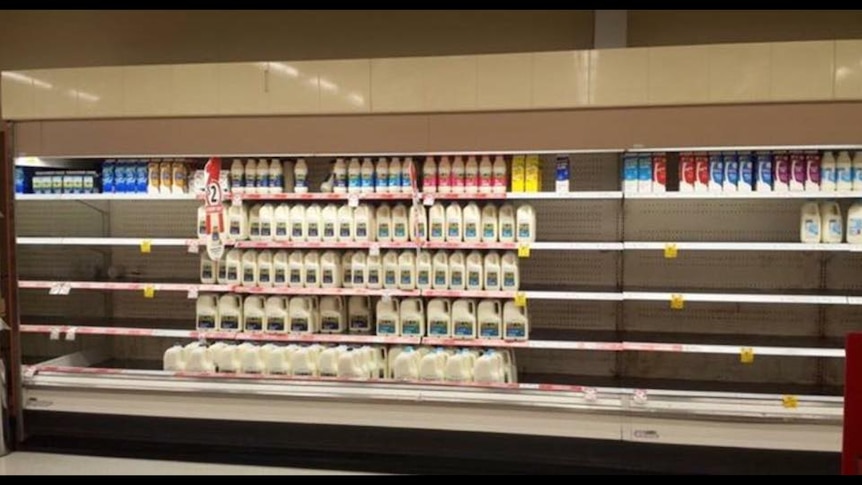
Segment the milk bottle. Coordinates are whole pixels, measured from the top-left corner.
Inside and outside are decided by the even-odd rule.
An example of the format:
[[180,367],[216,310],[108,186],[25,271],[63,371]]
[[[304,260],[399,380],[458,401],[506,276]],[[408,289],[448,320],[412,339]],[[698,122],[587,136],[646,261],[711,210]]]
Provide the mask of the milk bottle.
[[[480,168],[475,156],[469,156],[464,169],[465,176],[464,183],[464,193],[474,194],[480,192]],[[482,181],[488,184],[483,188],[482,193],[490,190],[490,177],[491,167],[490,160],[487,160],[487,156],[482,157],[483,169],[487,168],[487,172],[482,173],[487,176]],[[485,165],[487,161],[487,167]]]
[[385,193],[389,192],[389,175],[388,164],[384,158],[379,158],[375,166],[375,192],[380,193]]
[[491,339],[501,338],[502,334],[502,307],[499,300],[481,300],[477,308],[478,332],[480,338],[493,338]]
[[838,191],[847,191],[852,190],[852,182],[853,178],[852,163],[851,159],[847,151],[841,151],[837,159],[836,166],[836,170],[837,178],[836,187]]
[[401,301],[400,308],[401,336],[412,336],[421,337],[425,335],[425,315],[422,298],[408,298]]
[[438,165],[437,180],[437,192],[445,194],[453,192],[452,187],[452,182],[451,178],[452,174],[452,166],[448,156],[442,156]]
[[451,167],[451,193],[465,193],[465,165],[461,156],[456,156]]
[[517,238],[518,242],[531,242],[535,241],[536,235],[536,219],[534,210],[531,205],[525,204],[518,207],[516,216],[517,222]]
[[390,298],[387,300],[381,299],[377,302],[376,311],[376,323],[377,335],[399,336],[401,334],[400,317],[400,311],[397,299]]
[[837,165],[836,160],[831,151],[826,151],[821,158],[821,191],[827,191],[832,192],[836,190],[837,184]]
[[231,249],[227,254],[225,260],[225,280],[224,284],[232,285],[236,285],[240,284],[240,280],[242,261],[242,250],[236,249]]
[[345,333],[347,329],[347,318],[346,309],[342,296],[323,296],[320,300],[320,315],[321,333],[332,333],[336,334]]
[[325,242],[337,242],[338,211],[338,207],[334,204],[328,204],[322,209],[320,218],[321,222],[322,233],[321,240]]
[[505,204],[500,207],[498,218],[499,222],[499,242],[515,242],[516,237],[515,224],[515,208],[510,204]]
[[437,167],[433,157],[431,156],[427,156],[423,164],[422,193],[435,193],[437,190]]
[[325,251],[320,258],[321,288],[340,288],[341,285],[342,272],[339,255],[333,251]]
[[528,338],[529,330],[526,307],[520,307],[516,305],[514,301],[508,301],[504,304],[503,315],[503,335],[506,340],[525,340]]
[[244,331],[250,332],[263,331],[266,324],[266,314],[264,308],[264,297],[256,295],[252,295],[245,298],[243,305],[243,322],[242,327]]
[[367,286],[370,289],[381,289],[383,285],[382,280],[383,271],[381,257],[378,253],[375,255],[369,255],[366,260],[367,278],[366,276]]
[[454,290],[464,290],[466,286],[466,270],[465,257],[463,251],[454,251],[449,257],[449,289]]
[[489,203],[482,208],[481,217],[481,242],[497,242],[498,236],[498,214],[496,206],[493,204]]
[[[229,206],[227,210],[228,226],[229,237],[234,240],[243,240],[248,239],[249,235],[248,220],[249,216],[246,208],[241,204]],[[204,235],[205,233],[199,234]]]
[[241,266],[242,282],[242,286],[257,286],[258,284],[259,273],[257,263],[257,255],[255,250],[248,250],[243,253]]
[[461,206],[456,202],[454,202],[449,204],[446,210],[446,242],[461,242],[463,238],[463,220]]
[[391,227],[392,235],[391,240],[395,242],[407,242],[409,237],[408,228],[408,214],[407,207],[401,203],[397,203],[391,212]]
[[249,239],[257,241],[261,239],[260,234],[260,211],[263,205],[259,204],[254,204],[249,213]]
[[225,294],[220,297],[218,306],[219,322],[219,331],[241,331],[242,307],[242,301],[240,295],[234,294]]
[[273,286],[278,287],[285,287],[288,283],[289,268],[288,257],[288,253],[283,250],[278,250],[273,257]]
[[510,251],[504,253],[501,259],[501,272],[502,276],[501,287],[501,291],[517,291],[519,287],[519,272],[517,253]]
[[398,258],[398,288],[404,290],[413,290],[416,286],[416,274],[415,253],[411,250],[406,250],[401,252]]
[[274,280],[274,271],[273,254],[270,250],[265,250],[260,252],[257,256],[258,285],[262,287],[272,287]]
[[304,204],[297,204],[290,208],[290,219],[291,227],[290,240],[294,242],[303,242],[306,240],[307,232],[307,224]]
[[265,328],[267,332],[285,332],[287,327],[288,317],[288,298],[281,296],[269,296],[265,302],[266,326]]
[[341,263],[342,273],[342,286],[345,288],[353,288],[353,282],[352,267],[354,251],[345,251],[342,255]]
[[306,240],[309,242],[319,242],[321,239],[321,207],[317,204],[311,204],[306,210],[305,218],[306,220]]
[[452,305],[452,325],[453,337],[458,338],[475,338],[477,325],[476,316],[476,306],[474,300],[466,299],[456,299]]
[[297,250],[290,253],[288,257],[288,286],[292,288],[303,288],[306,277],[305,272],[304,255],[301,250]]
[[352,288],[365,288],[367,283],[367,276],[366,253],[362,251],[358,251],[353,254],[351,262],[352,268],[351,275],[352,273]]
[[360,171],[360,184],[362,193],[370,193],[374,192],[374,165],[370,158],[364,158]]
[[348,303],[348,329],[350,334],[355,334],[366,335],[370,334],[372,329],[371,306],[370,297],[364,296],[350,296]]
[[200,331],[217,330],[219,325],[218,304],[216,295],[201,295],[197,298],[196,305],[196,329]]
[[289,314],[290,324],[289,331],[292,333],[316,333],[318,330],[318,319],[317,298],[309,296],[297,296],[290,299],[289,306]]
[[434,253],[432,260],[432,288],[436,290],[446,290],[449,286],[449,270],[448,257],[445,251],[441,250]]
[[446,224],[446,211],[442,203],[436,202],[431,208],[429,212],[429,241],[434,242],[444,242],[446,239],[446,234],[445,230]]
[[485,291],[499,291],[501,288],[501,284],[500,271],[501,273],[500,258],[498,253],[492,251],[485,256],[484,263],[485,285]]
[[319,253],[316,251],[307,251],[303,259],[305,268],[305,288],[320,288],[320,268]]
[[464,242],[475,243],[480,242],[482,237],[481,229],[482,225],[482,218],[481,213],[477,204],[471,201],[464,208],[462,214],[463,218],[464,234],[463,236]]
[[449,299],[434,298],[429,301],[427,314],[428,318],[428,337],[446,338],[452,336],[452,319]]
[[218,262],[211,260],[206,253],[201,253],[200,258],[200,279],[202,284],[215,284],[216,280],[216,276],[218,273]]
[[483,289],[484,285],[484,276],[483,256],[477,251],[473,251],[466,257],[466,289],[472,291],[479,291]]
[[419,253],[416,259],[416,285],[419,290],[426,290],[431,288],[432,268],[432,259],[430,251],[422,250]]
[[808,202],[803,205],[801,210],[800,225],[801,242],[806,243],[817,243],[821,242],[821,218],[817,202]]
[[390,208],[387,204],[381,204],[376,210],[375,219],[377,230],[376,240],[382,242],[388,242],[392,240],[392,220]]
[[392,250],[385,252],[383,259],[382,265],[383,271],[383,287],[386,289],[397,289],[398,285],[398,274],[399,270],[398,259],[398,253]]
[[273,240],[281,242],[290,240],[290,231],[291,227],[290,220],[290,207],[286,204],[278,204],[274,211],[275,230]]
[[352,242],[354,238],[354,220],[353,209],[347,205],[344,205],[338,208],[337,217],[337,238],[338,242]]
[[372,208],[367,204],[360,204],[354,211],[354,240],[358,242],[365,242],[372,241],[376,234],[375,227],[375,222]]
[[844,241],[843,228],[843,220],[840,208],[837,202],[822,202],[819,207],[821,219],[821,240],[825,243],[840,243]]
[[428,217],[427,212],[424,206],[420,204],[413,204],[410,209],[410,215],[408,223],[408,229],[411,241],[418,242],[426,241],[428,237]]

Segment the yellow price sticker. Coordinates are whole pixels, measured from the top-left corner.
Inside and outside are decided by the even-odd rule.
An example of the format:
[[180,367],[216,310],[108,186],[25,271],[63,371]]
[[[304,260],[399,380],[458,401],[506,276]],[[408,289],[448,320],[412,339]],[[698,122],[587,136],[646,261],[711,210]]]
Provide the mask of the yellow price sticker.
[[151,253],[152,242],[148,239],[145,239],[140,241],[140,252],[146,254]]
[[143,292],[144,298],[154,298],[155,290],[154,286],[152,285],[148,285],[143,288]]
[[684,299],[683,295],[679,294],[672,294],[670,301],[670,309],[680,310],[684,308]]
[[740,362],[744,364],[749,364],[753,363],[754,359],[754,350],[750,347],[742,347],[740,350]]
[[678,254],[678,249],[675,243],[667,243],[664,248],[664,257],[667,259],[673,259],[677,258]]
[[782,397],[782,404],[784,408],[792,409],[796,409],[798,406],[798,397],[791,395],[786,395]]
[[526,307],[527,301],[526,294],[523,292],[517,292],[515,295],[515,305],[519,307]]
[[522,258],[526,258],[530,257],[530,248],[529,244],[525,243],[521,243],[518,247],[518,257]]

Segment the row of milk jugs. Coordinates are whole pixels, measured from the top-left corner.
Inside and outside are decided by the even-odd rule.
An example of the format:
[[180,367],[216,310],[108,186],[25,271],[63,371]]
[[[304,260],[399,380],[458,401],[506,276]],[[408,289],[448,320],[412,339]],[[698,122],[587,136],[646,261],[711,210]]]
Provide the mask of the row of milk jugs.
[[269,343],[261,346],[246,342],[238,345],[218,342],[209,346],[194,342],[185,346],[175,345],[167,349],[163,356],[163,368],[167,371],[246,373],[311,377],[334,377],[346,379],[380,379],[491,383],[517,383],[517,371],[514,359],[509,350],[485,350],[398,346],[387,349],[381,346],[326,346],[318,344],[304,345],[293,344],[284,346]]
[[517,306],[514,301],[459,299],[453,300],[438,298],[428,300],[427,313],[422,298],[380,298],[372,308],[372,298],[365,296],[350,296],[346,303],[343,296],[248,296],[243,300],[240,295],[228,294],[220,296],[207,294],[198,296],[196,307],[196,326],[198,330],[291,333],[346,333],[365,335],[373,334],[389,336],[528,339],[529,325],[526,308]]
[[[499,209],[492,203],[481,208],[473,201],[462,207],[454,202],[445,206],[441,203],[435,203],[428,210],[418,203],[409,208],[404,204],[380,204],[376,209],[369,204],[361,204],[356,208],[333,204],[321,205],[255,204],[249,210],[241,204],[228,206],[226,212],[229,238],[235,240],[315,242],[405,242],[409,241],[456,242],[529,242],[535,240],[536,220],[532,206],[525,204],[516,209],[510,204],[504,204]],[[206,236],[206,210],[203,206],[198,209],[197,224],[199,237]]]
[[441,250],[435,252],[408,250],[399,252],[392,250],[374,256],[365,251],[346,251],[340,254],[336,251],[298,250],[291,251],[249,250],[231,249],[223,261],[213,261],[205,254],[201,254],[200,276],[202,283],[268,287],[321,288],[354,288],[411,290],[415,289],[517,291],[520,283],[518,258],[515,252],[507,251],[501,255],[494,250],[484,255],[477,250],[467,254],[459,250],[451,253]]

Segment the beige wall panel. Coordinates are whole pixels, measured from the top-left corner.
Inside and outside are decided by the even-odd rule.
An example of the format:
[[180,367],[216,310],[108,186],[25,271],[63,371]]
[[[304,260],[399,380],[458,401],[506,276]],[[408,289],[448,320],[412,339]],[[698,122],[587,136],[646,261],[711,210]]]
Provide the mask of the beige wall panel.
[[401,115],[381,116],[339,116],[310,118],[308,122],[316,127],[315,149],[319,153],[339,152],[343,153],[424,151],[429,149],[428,124],[428,115]]
[[140,155],[166,153],[164,154],[174,154],[170,149],[176,146],[170,143],[171,138],[180,139],[183,134],[175,132],[175,125],[154,120],[59,120],[42,123],[42,152],[37,155],[56,156],[111,155],[116,154]]
[[27,74],[40,82],[50,86],[49,88],[35,91],[34,103],[35,113],[31,118],[42,119],[74,118],[78,111],[78,98],[75,91],[80,85],[78,80],[80,69],[53,69],[49,70],[28,71]]
[[152,116],[168,116],[174,113],[174,108],[172,104],[173,80],[173,66],[160,65],[162,66],[134,66],[121,68],[124,88],[123,105],[123,115],[129,117]]
[[170,101],[174,115],[199,116],[218,114],[219,87],[218,64],[193,64],[191,65],[174,65],[172,73],[172,91]]
[[834,97],[837,99],[862,99],[862,40],[845,40],[835,42],[835,62],[834,85]]
[[589,51],[563,51],[561,52],[546,52],[533,54],[531,83],[532,87],[532,108],[546,108],[584,106],[589,102]]
[[520,109],[529,109],[532,103],[532,54],[501,54],[499,55],[485,55],[477,57],[478,81],[477,108],[481,110]]
[[631,109],[604,108],[606,109],[574,110],[546,111],[538,114],[533,131],[533,150],[543,146],[549,149],[583,148],[598,149],[618,149],[630,146],[632,133]]
[[703,103],[709,96],[709,50],[705,47],[691,46],[673,47],[653,48],[649,49],[649,58],[648,67],[649,77],[648,100],[650,105],[685,104]]
[[429,57],[424,59],[424,80],[425,110],[437,112],[474,110],[477,106],[477,56],[450,56],[448,57]]
[[43,153],[42,142],[42,129],[43,123],[39,121],[33,121],[31,122],[19,122],[15,124],[14,131],[14,150],[17,155],[22,156],[26,156],[29,154],[38,154]]
[[81,69],[77,76],[78,85],[76,89],[77,93],[77,110],[76,117],[85,118],[118,117],[124,116],[123,109],[124,88],[122,67],[99,67]]
[[319,75],[316,62],[284,62],[274,61],[268,63],[268,71],[266,75],[265,96],[263,109],[268,113],[279,114],[297,114],[304,113],[315,114],[320,111]]
[[725,103],[732,102],[750,102],[768,99],[770,91],[771,61],[770,57],[771,51],[769,44],[730,44],[709,46],[709,102]]
[[245,115],[266,113],[267,96],[265,90],[266,82],[265,63],[249,62],[242,63],[229,63],[219,64],[217,68],[218,84],[218,112],[222,115]]
[[[2,115],[8,116],[11,119],[26,119],[32,117],[35,111],[35,98],[37,89],[33,82],[33,79],[24,72],[9,72],[2,75],[2,89],[0,89],[0,106],[2,106]],[[47,89],[47,86],[43,84],[40,89]]]
[[406,58],[402,59],[371,59],[371,110],[378,113],[393,112],[416,112],[425,110],[424,82],[425,66],[425,58]]
[[590,51],[590,86],[589,91],[590,105],[599,106],[625,106],[642,105],[648,103],[649,69],[649,49],[606,49]]
[[771,45],[771,78],[770,99],[776,101],[802,101],[831,99],[833,95],[834,55],[835,45],[833,41],[812,41],[810,42],[798,42],[776,43]]
[[368,113],[371,109],[371,61],[367,59],[357,60],[319,61],[314,63],[320,77],[320,111],[324,113],[338,112],[345,113]]

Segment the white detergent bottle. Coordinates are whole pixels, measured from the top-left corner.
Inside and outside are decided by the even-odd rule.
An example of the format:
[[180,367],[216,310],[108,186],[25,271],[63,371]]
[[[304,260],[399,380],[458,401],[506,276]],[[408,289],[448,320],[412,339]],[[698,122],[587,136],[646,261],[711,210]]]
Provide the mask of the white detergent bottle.
[[445,230],[446,224],[446,210],[442,203],[436,201],[429,210],[429,236],[428,240],[431,242],[444,242],[446,239],[446,234]]
[[455,156],[452,166],[451,173],[451,192],[459,194],[465,193],[465,164],[461,156]]
[[388,188],[388,192],[393,193],[400,193],[402,184],[401,177],[402,173],[401,168],[401,164],[398,158],[392,158],[388,167],[389,179]]
[[470,299],[456,299],[452,305],[452,325],[453,337],[458,338],[475,338],[477,329],[476,310],[476,304],[474,300]]
[[437,165],[432,156],[427,156],[424,161],[423,166],[422,191],[424,193],[433,193],[437,192]]
[[464,251],[454,251],[449,257],[449,289],[454,290],[464,290],[466,287],[466,265]]
[[247,287],[251,287],[258,286],[259,273],[257,263],[257,253],[253,250],[246,250],[242,256],[242,261],[241,272],[242,278],[241,285]]
[[456,202],[451,202],[446,209],[446,242],[461,242],[463,238],[463,217],[460,205]]
[[391,211],[391,240],[395,242],[407,242],[409,238],[408,223],[408,211],[406,206],[401,203],[397,203]]
[[399,303],[397,299],[391,298],[387,300],[382,298],[377,302],[376,309],[376,330],[377,335],[392,336],[401,336],[400,314]]
[[305,268],[305,279],[304,288],[320,288],[320,263],[318,251],[307,251],[303,259]]
[[856,151],[852,160],[852,191],[862,191],[862,151]]
[[401,301],[400,306],[401,336],[410,336],[421,337],[425,335],[425,313],[422,299],[418,298],[408,298]]
[[401,193],[413,193],[413,180],[415,172],[415,167],[411,157],[406,157],[401,165],[401,174],[400,178],[401,184]]
[[536,218],[534,210],[532,206],[528,204],[525,204],[518,207],[516,216],[517,230],[517,238],[518,242],[533,242],[536,238]]
[[236,249],[232,249],[227,252],[225,260],[225,280],[224,284],[231,285],[236,285],[240,284],[240,280],[242,261],[242,250]]
[[519,288],[519,271],[518,258],[515,252],[511,251],[506,251],[501,258],[501,291],[517,291]]
[[383,287],[386,289],[398,289],[398,253],[392,250],[385,252],[382,259],[383,279]]
[[501,288],[501,271],[500,258],[498,253],[492,251],[487,254],[484,259],[485,291],[499,291]]
[[380,289],[383,287],[382,278],[383,273],[382,262],[382,257],[378,254],[373,255],[369,255],[366,260],[367,275],[366,279],[367,283],[367,288],[372,289]]
[[833,201],[821,203],[819,208],[821,219],[821,241],[824,243],[840,243],[844,241],[843,226],[843,219],[839,204]]
[[243,303],[243,331],[250,332],[256,332],[263,331],[266,327],[266,314],[264,308],[264,296],[252,295],[246,297]]
[[307,231],[306,213],[305,206],[301,204],[296,204],[290,208],[290,221],[291,225],[290,236],[290,240],[294,242],[302,242],[306,241]]
[[452,182],[451,178],[452,174],[452,164],[447,156],[442,156],[437,168],[437,192],[443,194],[452,193]]
[[495,193],[501,194],[505,193],[508,185],[507,172],[507,167],[503,155],[497,155],[494,160],[492,171],[492,192]]
[[474,353],[466,349],[462,349],[457,353],[449,357],[446,363],[446,367],[444,373],[444,380],[451,382],[471,382],[473,379],[472,372],[476,358]]
[[481,215],[481,242],[497,242],[498,238],[498,212],[496,206],[493,204],[489,203],[482,208]]
[[290,323],[289,332],[294,333],[317,333],[318,329],[318,318],[319,314],[317,306],[317,298],[310,296],[299,296],[291,298],[289,305],[289,318]]
[[411,347],[407,347],[398,352],[396,356],[391,361],[390,367],[392,370],[392,378],[396,380],[417,380],[419,377],[419,365],[422,358],[422,354]]
[[284,180],[283,167],[279,159],[272,159],[269,168],[269,193],[281,193],[283,190]]
[[376,240],[380,242],[388,242],[392,241],[392,215],[389,205],[384,203],[377,207],[375,214],[376,230],[377,228]]
[[273,253],[268,250],[262,250],[257,256],[258,286],[265,287],[272,287],[274,282],[274,270]]
[[341,288],[342,279],[341,259],[338,254],[333,251],[325,251],[320,258],[320,279],[321,281],[320,286],[323,288]]
[[262,206],[261,204],[254,204],[249,212],[249,224],[249,239],[256,241],[261,239],[260,234],[260,213]]
[[257,184],[257,162],[253,159],[247,159],[244,170],[244,193],[258,193]]
[[294,193],[308,193],[309,189],[308,174],[308,168],[305,159],[301,158],[296,161],[293,172],[294,177]]
[[372,333],[372,327],[371,304],[370,297],[364,296],[350,296],[348,304],[348,330],[350,334],[363,335],[368,335]]
[[409,210],[408,229],[410,241],[419,242],[423,242],[427,240],[428,236],[428,215],[424,205],[418,204],[413,204]]
[[375,192],[380,193],[385,193],[389,192],[389,172],[387,160],[381,157],[377,161],[375,165]]
[[355,230],[353,209],[347,205],[343,205],[338,208],[337,217],[337,242],[353,242]]
[[316,204],[312,204],[307,207],[305,216],[306,224],[306,241],[311,242],[317,242],[321,241],[322,231],[322,209],[320,205]]
[[847,223],[847,234],[846,238],[848,243],[855,244],[862,244],[862,202],[857,201],[852,204],[848,210]]
[[481,300],[477,308],[478,334],[479,338],[497,339],[502,337],[502,306],[500,300]]
[[282,169],[284,180],[282,190],[282,192],[286,193],[290,193],[295,192],[295,164],[291,161],[287,160],[282,163],[283,171]]
[[207,215],[205,205],[200,205],[197,210],[197,234],[198,238],[203,238],[207,236],[206,227],[206,219]]
[[516,238],[515,224],[516,220],[514,207],[510,204],[503,204],[500,208],[498,215],[499,239],[500,242],[515,242]]
[[432,288],[436,290],[447,290],[449,286],[449,270],[448,257],[445,251],[440,250],[433,254],[432,263]]
[[501,383],[506,382],[504,366],[504,361],[501,354],[492,349],[488,349],[474,362],[473,377],[474,382],[488,384]]
[[273,240],[281,242],[288,241],[290,238],[291,223],[290,225],[290,207],[286,204],[278,204],[274,211],[274,224],[275,226]]
[[373,241],[376,234],[374,212],[371,206],[367,204],[360,204],[354,211],[354,240],[358,242],[364,242]]
[[236,294],[224,294],[219,299],[218,307],[219,323],[219,330],[228,332],[232,331],[241,332],[242,311],[243,312],[241,296]]
[[347,310],[342,296],[323,296],[320,300],[320,317],[321,333],[340,334],[347,332]]
[[367,282],[367,268],[366,253],[362,251],[358,251],[353,254],[351,261],[352,270],[351,268],[352,284],[352,288],[366,288]]
[[256,182],[257,192],[263,194],[269,193],[270,177],[270,169],[269,162],[265,159],[259,159],[256,169]]
[[304,255],[301,250],[295,250],[290,253],[288,257],[288,286],[292,288],[301,288],[304,286],[305,278],[305,272]]
[[504,304],[503,313],[503,338],[507,340],[527,340],[529,335],[529,327],[526,306],[522,307],[517,306],[514,301],[508,301]]
[[483,258],[480,252],[476,251],[472,251],[466,258],[466,289],[470,291],[481,291],[484,286],[484,265]]
[[200,331],[217,330],[219,322],[217,296],[207,294],[198,296],[196,303],[196,329]]
[[345,251],[342,255],[341,263],[342,273],[342,286],[345,288],[353,288],[352,263],[353,259],[354,251]]
[[200,256],[200,281],[204,284],[215,284],[217,279],[218,269],[218,262],[211,259],[209,257],[204,251]]
[[801,242],[806,243],[821,243],[821,220],[818,203],[814,202],[807,202],[801,207],[800,226],[800,234]]
[[322,209],[320,218],[321,236],[321,240],[324,242],[337,242],[338,211],[338,207],[334,204],[327,204]]
[[288,306],[289,298],[281,296],[271,296],[266,299],[265,304],[266,323],[265,330],[268,332],[285,332],[287,327],[288,317]]
[[[468,158],[464,168],[464,193],[474,194],[479,192],[480,176],[480,171],[479,164],[476,159],[476,157],[471,155]],[[490,161],[488,161],[488,182],[490,185]],[[486,157],[482,157],[484,162]]]
[[493,169],[494,166],[489,155],[483,155],[479,167],[479,193],[492,193],[493,189],[494,170]]
[[[244,192],[244,169],[241,160],[236,158],[232,160],[230,171],[230,188],[232,193],[236,194],[240,194]],[[148,187],[148,193],[158,193],[158,185],[151,183]],[[154,180],[151,176],[149,180]],[[156,190],[153,191],[153,186]]]
[[429,301],[427,310],[428,332],[428,337],[446,338],[451,337],[452,328],[451,305],[449,299],[435,298]]
[[274,216],[275,207],[271,203],[266,203],[261,206],[259,214],[259,221],[260,225],[259,234],[259,239],[265,241],[273,241],[275,221]]
[[821,183],[820,191],[835,192],[837,185],[837,163],[832,151],[827,151],[823,153],[821,160],[821,175],[820,179]]
[[401,252],[398,258],[398,288],[404,290],[412,290],[416,288],[416,268],[415,259],[416,253],[412,250],[406,250]]
[[163,356],[163,371],[181,372],[185,370],[185,355],[183,346],[176,344],[175,345],[166,350]]
[[417,256],[416,261],[416,287],[421,290],[431,289],[432,265],[432,257],[430,252],[422,249]]
[[445,370],[447,362],[450,356],[450,353],[440,348],[434,350],[425,354],[421,358],[419,366],[419,379],[426,381],[443,381],[445,374]]
[[358,158],[353,158],[351,158],[347,166],[348,182],[348,193],[361,193],[361,165]]
[[836,166],[836,172],[837,176],[836,189],[839,191],[848,191],[852,190],[853,182],[853,178],[852,161],[848,152],[846,151],[841,151],[837,159]]
[[360,170],[360,185],[362,193],[370,193],[374,192],[374,165],[370,158],[364,158]]
[[230,205],[227,210],[229,237],[234,240],[244,240],[248,239],[249,235],[248,221],[249,215],[247,209],[241,204]]
[[288,251],[280,250],[274,254],[273,261],[273,286],[278,287],[284,287],[288,285],[289,266],[288,259]]
[[477,243],[481,241],[482,237],[482,215],[478,205],[471,200],[464,208],[462,212],[463,219],[464,233],[463,237],[464,242],[473,243]]
[[347,165],[343,158],[337,158],[333,166],[333,192],[335,193],[342,194],[347,193],[348,185],[348,176]]

